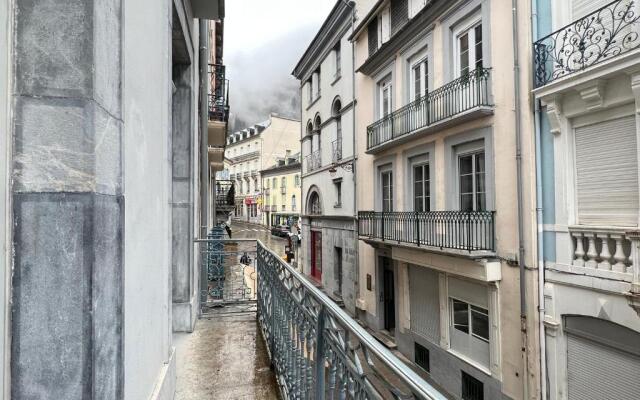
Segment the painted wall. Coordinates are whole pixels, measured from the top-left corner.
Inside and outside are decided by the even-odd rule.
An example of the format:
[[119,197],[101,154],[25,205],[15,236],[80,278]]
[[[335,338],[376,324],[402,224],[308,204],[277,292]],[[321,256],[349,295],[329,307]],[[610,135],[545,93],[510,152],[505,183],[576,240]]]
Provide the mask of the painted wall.
[[[171,324],[171,146],[171,46],[172,1],[141,0],[125,2],[125,44],[124,118],[126,122],[124,134],[125,239],[125,352],[125,399],[133,400],[150,398],[155,387],[161,384],[168,367],[175,368],[174,364],[166,364],[172,361]],[[147,82],[158,82],[152,86]]]
[[0,399],[9,398],[8,372],[7,367],[9,358],[9,330],[9,283],[10,277],[8,265],[10,265],[9,242],[10,231],[9,227],[10,215],[8,207],[9,201],[9,186],[7,170],[9,163],[11,144],[10,138],[9,109],[10,91],[8,81],[10,68],[9,57],[11,32],[10,13],[12,1],[5,1],[0,7],[0,27],[4,27],[0,34],[0,130],[5,133],[0,134],[0,300],[2,305],[0,309]]

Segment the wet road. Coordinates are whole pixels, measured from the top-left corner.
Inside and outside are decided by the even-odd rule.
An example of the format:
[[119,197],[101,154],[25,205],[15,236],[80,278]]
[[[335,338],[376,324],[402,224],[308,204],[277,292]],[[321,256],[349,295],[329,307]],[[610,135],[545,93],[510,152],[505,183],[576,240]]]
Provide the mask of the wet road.
[[261,225],[249,224],[245,222],[236,221],[232,221],[231,227],[232,231],[232,238],[258,239],[264,244],[279,255],[284,255],[284,250],[287,243],[286,239],[274,236],[270,234],[270,228]]

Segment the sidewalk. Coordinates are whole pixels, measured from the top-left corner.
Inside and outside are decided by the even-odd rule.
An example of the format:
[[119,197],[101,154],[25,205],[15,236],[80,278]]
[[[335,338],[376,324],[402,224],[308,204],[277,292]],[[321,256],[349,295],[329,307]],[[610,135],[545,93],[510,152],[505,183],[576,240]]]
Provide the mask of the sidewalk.
[[279,398],[275,378],[269,366],[268,356],[256,320],[255,305],[251,306],[237,306],[247,308],[246,312],[229,312],[229,308],[216,309],[198,321],[195,332],[191,334],[174,334],[174,341],[177,351],[177,387],[175,400],[203,400],[207,399],[224,400],[270,400]]

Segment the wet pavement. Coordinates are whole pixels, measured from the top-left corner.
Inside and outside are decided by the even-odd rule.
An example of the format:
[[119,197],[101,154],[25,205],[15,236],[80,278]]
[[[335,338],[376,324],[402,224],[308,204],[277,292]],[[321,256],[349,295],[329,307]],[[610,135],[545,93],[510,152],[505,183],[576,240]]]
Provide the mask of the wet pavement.
[[195,331],[191,334],[175,334],[174,340],[177,350],[177,362],[178,374],[175,400],[202,400],[206,399],[225,400],[270,400],[279,398],[275,378],[271,370],[266,348],[258,327],[255,314],[255,306],[239,305],[231,308],[220,308],[208,313],[198,321]]
[[[235,305],[223,307],[206,307],[206,313],[197,322],[195,331],[191,334],[183,333],[174,334],[174,343],[177,355],[177,384],[175,400],[270,400],[279,398],[277,384],[269,362],[267,351],[256,320],[256,301],[246,301]],[[244,254],[243,244],[239,244],[239,248],[225,249],[226,257],[233,266],[225,269],[225,298],[238,290],[229,291],[230,287],[250,289],[243,292],[243,296],[254,298],[255,292],[255,277],[253,262],[248,266],[237,263],[233,254]],[[267,227],[233,221],[231,226],[233,239],[259,239],[278,254],[283,254],[287,240],[273,236]],[[255,252],[249,256],[255,258]]]

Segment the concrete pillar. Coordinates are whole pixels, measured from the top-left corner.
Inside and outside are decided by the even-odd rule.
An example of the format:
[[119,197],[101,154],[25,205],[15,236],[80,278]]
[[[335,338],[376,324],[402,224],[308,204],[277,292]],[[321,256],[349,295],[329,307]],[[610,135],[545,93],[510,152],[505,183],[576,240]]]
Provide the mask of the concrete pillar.
[[121,0],[77,0],[55,1],[15,0],[15,39],[12,56],[15,61],[13,134],[13,241],[14,259],[12,325],[11,398],[16,399],[121,399],[123,395],[123,273],[122,118],[122,19]]
[[173,64],[173,79],[176,89],[173,95],[172,154],[172,280],[173,306],[173,331],[188,332],[193,331],[197,314],[196,306],[197,300],[194,295],[193,244],[192,240],[194,236],[192,171],[193,163],[192,157],[194,144],[192,140],[193,127],[192,114],[193,91],[192,84],[192,70],[191,65],[181,64]]

